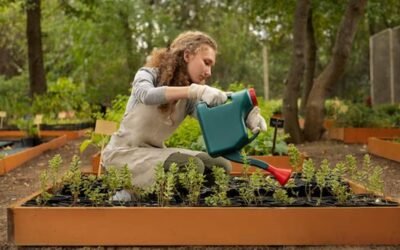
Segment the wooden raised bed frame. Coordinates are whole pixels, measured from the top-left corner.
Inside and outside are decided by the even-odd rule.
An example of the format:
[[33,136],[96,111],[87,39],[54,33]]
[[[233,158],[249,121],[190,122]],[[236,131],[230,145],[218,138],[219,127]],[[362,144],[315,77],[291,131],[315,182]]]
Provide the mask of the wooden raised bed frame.
[[400,143],[398,142],[391,141],[390,139],[394,139],[392,138],[380,138],[370,137],[372,138],[368,138],[368,152],[375,155],[388,159],[395,161],[400,162]]
[[400,244],[399,232],[400,228],[400,207],[315,207],[309,208],[281,207],[267,208],[245,207],[240,208],[236,207],[131,207],[21,207],[23,203],[40,193],[36,193],[7,208],[8,230],[8,238],[10,243],[22,246],[100,246],[125,246],[132,245],[136,246],[217,245],[369,245],[391,245]]
[[0,176],[18,167],[24,163],[36,157],[44,152],[49,150],[58,148],[66,144],[67,140],[67,135],[61,135],[47,142],[41,144],[34,147],[28,148],[24,150],[8,156],[0,160]]
[[328,131],[329,138],[342,141],[345,143],[350,143],[367,144],[369,137],[400,137],[400,128],[344,128],[330,127]]
[[[77,139],[86,135],[88,131],[92,130],[90,129],[83,129],[81,130],[42,130],[40,131],[40,135],[46,137],[56,137],[64,135],[66,135],[67,140],[72,140]],[[25,136],[25,132],[17,130],[5,130],[1,131],[0,129],[0,137],[21,137]]]

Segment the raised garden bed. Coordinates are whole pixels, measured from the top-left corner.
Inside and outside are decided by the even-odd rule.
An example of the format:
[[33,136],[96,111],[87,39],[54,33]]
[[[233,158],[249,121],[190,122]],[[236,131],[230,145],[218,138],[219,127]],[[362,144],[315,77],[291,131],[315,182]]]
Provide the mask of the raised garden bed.
[[[63,192],[48,201],[46,206],[38,206],[35,201],[40,193],[36,193],[16,203],[8,208],[8,240],[14,244],[21,246],[55,245],[59,246],[106,245],[112,246],[131,245],[137,246],[174,245],[321,245],[351,245],[400,244],[399,230],[400,226],[400,206],[390,198],[382,199],[369,195],[359,196],[353,195],[353,200],[343,203],[329,202],[319,206],[304,202],[287,205],[267,199],[261,205],[249,207],[238,202],[225,207],[207,207],[201,204],[194,207],[184,207],[178,203],[173,203],[168,207],[158,207],[157,202],[129,202],[125,203],[114,201],[107,206],[93,205],[80,194],[78,203],[71,207],[71,197],[67,191],[72,189],[64,186]],[[230,190],[227,195],[233,199],[235,195],[235,178],[232,178]],[[301,187],[301,178],[296,174],[294,180],[296,187]],[[356,185],[356,193],[363,193],[362,186]],[[327,190],[323,191],[325,197]],[[361,202],[357,205],[354,201]]]
[[7,154],[0,158],[0,175],[4,174],[18,167],[24,163],[36,157],[44,152],[49,150],[58,148],[66,144],[67,140],[67,135],[62,135],[55,138],[51,137],[42,137],[43,143],[35,146],[29,147],[23,145],[21,139],[7,137],[3,142],[9,142],[9,146],[13,147],[13,149],[8,151],[2,151]]
[[[79,130],[40,130],[40,135],[44,137],[57,137],[59,136],[66,135],[67,140],[72,140],[85,136],[90,129],[81,129]],[[21,137],[25,135],[26,134],[22,131],[16,130],[0,130],[0,137]]]
[[352,143],[367,144],[369,137],[400,137],[400,128],[344,128],[330,127],[328,131],[329,138],[342,141],[345,143]]
[[368,152],[375,155],[388,159],[395,161],[400,162],[400,137],[397,138],[397,141],[394,140],[394,138],[382,138],[370,137],[372,138],[368,138]]

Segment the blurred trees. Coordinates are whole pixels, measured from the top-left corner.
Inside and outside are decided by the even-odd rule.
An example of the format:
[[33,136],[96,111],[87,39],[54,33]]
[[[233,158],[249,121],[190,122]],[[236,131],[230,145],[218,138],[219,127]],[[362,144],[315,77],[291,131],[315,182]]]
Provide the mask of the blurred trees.
[[[97,0],[56,0],[41,2],[42,39],[46,77],[49,85],[56,83],[58,78],[69,77],[75,83],[83,83],[85,94],[92,103],[109,104],[117,94],[128,94],[131,82],[137,69],[142,66],[153,47],[165,47],[176,35],[185,30],[194,29],[207,32],[215,38],[219,44],[219,51],[211,82],[218,82],[224,89],[232,82],[240,82],[254,86],[259,96],[263,96],[263,65],[262,50],[263,46],[268,49],[269,65],[270,98],[283,98],[286,87],[285,83],[290,79],[290,69],[293,62],[292,51],[294,39],[293,28],[296,5],[298,1],[286,0],[279,1],[267,0],[206,0],[202,1],[192,0],[121,0],[117,1]],[[326,97],[336,96],[361,102],[369,93],[369,36],[386,28],[400,25],[400,2],[395,0],[369,0],[364,18],[360,20],[349,57],[342,77],[336,80],[330,89],[325,93]],[[306,52],[304,59],[313,54],[315,58],[305,63],[305,76],[300,79],[296,97],[305,99],[311,88],[308,87],[330,62],[340,22],[347,4],[350,0],[338,0],[316,1],[309,0],[311,12],[307,23],[312,32],[307,32],[308,39],[314,39],[313,51]],[[8,87],[10,81],[18,81],[18,85],[26,89],[20,92],[28,93],[29,85],[20,81],[28,72],[28,56],[26,32],[26,14],[23,8],[24,0],[0,0],[0,84]],[[308,36],[313,33],[314,38]],[[304,100],[302,107],[306,107]]]

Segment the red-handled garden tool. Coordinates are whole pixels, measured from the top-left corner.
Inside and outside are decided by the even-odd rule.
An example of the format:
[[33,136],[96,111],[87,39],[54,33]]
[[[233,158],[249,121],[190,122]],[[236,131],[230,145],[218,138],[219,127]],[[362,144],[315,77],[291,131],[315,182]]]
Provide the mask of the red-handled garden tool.
[[[254,134],[249,137],[245,121],[248,115],[253,108],[258,105],[254,88],[252,88],[228,94],[228,101],[224,104],[214,107],[208,107],[203,101],[197,105],[197,114],[203,135],[207,150],[210,156],[215,157],[221,156],[232,161],[240,163],[244,163],[239,151],[258,136],[259,132]],[[281,185],[285,185],[291,176],[291,170],[278,168],[271,165],[263,161],[255,159],[249,157],[247,160],[249,164],[263,169],[271,173]]]

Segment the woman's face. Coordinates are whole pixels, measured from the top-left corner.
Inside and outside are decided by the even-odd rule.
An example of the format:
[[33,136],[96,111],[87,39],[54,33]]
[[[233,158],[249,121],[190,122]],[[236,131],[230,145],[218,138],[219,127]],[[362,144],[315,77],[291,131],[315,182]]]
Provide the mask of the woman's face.
[[215,63],[216,53],[214,49],[207,45],[203,45],[193,54],[189,54],[191,53],[185,50],[184,57],[187,64],[187,68],[190,79],[192,83],[204,84],[207,79],[211,76],[211,69]]

